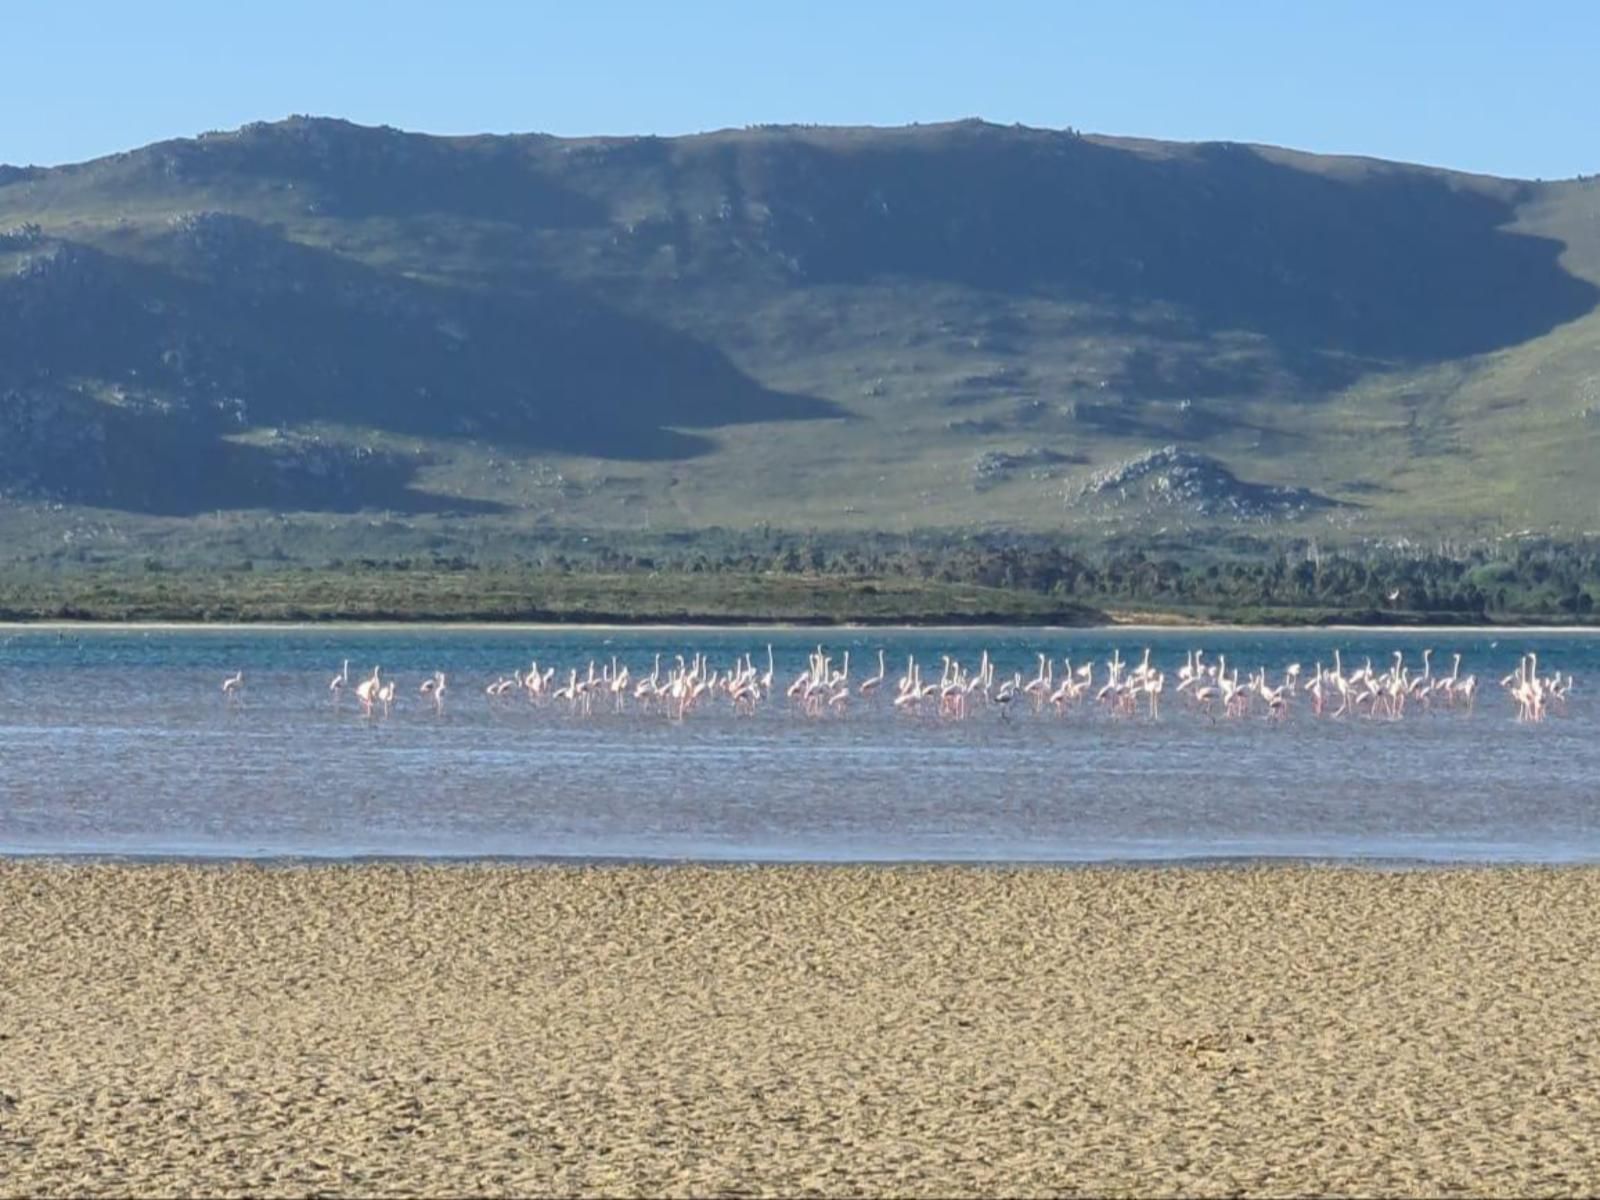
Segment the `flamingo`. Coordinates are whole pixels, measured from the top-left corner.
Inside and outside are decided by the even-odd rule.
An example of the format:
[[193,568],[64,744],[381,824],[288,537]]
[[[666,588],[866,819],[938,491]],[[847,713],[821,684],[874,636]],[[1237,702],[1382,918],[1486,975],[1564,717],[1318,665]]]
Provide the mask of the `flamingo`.
[[419,693],[430,698],[437,710],[441,708],[446,685],[446,678],[444,672],[436,671],[432,677],[423,681],[419,687]]
[[1151,720],[1157,719],[1159,714],[1159,698],[1165,687],[1165,675],[1157,670],[1147,678],[1144,685],[1149,707],[1149,716]]
[[869,695],[876,691],[884,681],[886,673],[885,664],[885,652],[879,648],[878,653],[878,671],[876,675],[863,680],[858,689],[859,694],[863,696]]
[[372,675],[356,687],[356,695],[364,710],[369,712],[379,686],[380,678],[380,670],[379,666],[374,666]]
[[[1299,711],[1298,694],[1306,692],[1312,718],[1354,716],[1395,721],[1417,711],[1471,710],[1481,677],[1462,673],[1463,656],[1455,652],[1448,671],[1432,669],[1433,647],[1422,650],[1419,670],[1407,665],[1407,651],[1389,649],[1390,660],[1380,672],[1368,656],[1359,669],[1344,671],[1341,651],[1334,649],[1332,671],[1318,660],[1312,673],[1296,661],[1284,666],[1275,686],[1264,663],[1246,672],[1220,655],[1212,666],[1201,648],[1188,650],[1172,678],[1162,673],[1148,645],[1139,657],[1126,662],[1116,647],[1097,680],[1094,664],[1064,660],[1060,677],[1049,654],[1038,653],[1032,675],[1017,670],[996,687],[996,664],[986,648],[971,669],[954,654],[929,655],[941,664],[937,675],[924,676],[923,665],[910,653],[892,691],[894,710],[920,711],[947,720],[967,720],[992,703],[1005,720],[1020,701],[1039,713],[1047,703],[1062,717],[1093,696],[1118,719],[1142,714],[1158,721],[1162,696],[1172,690],[1200,712],[1237,720],[1264,710],[1269,720],[1285,720]],[[723,696],[741,716],[774,697],[775,655],[769,642],[764,673],[750,651],[735,653],[717,669],[705,652],[676,656],[676,666],[667,672],[659,653],[648,676],[615,655],[559,668],[565,686],[554,687],[559,667],[531,663],[528,672],[496,677],[484,690],[492,698],[516,689],[526,691],[531,703],[544,704],[551,696],[568,701],[575,716],[592,716],[595,697],[610,697],[612,711],[664,709],[675,721]],[[819,644],[787,690],[807,716],[851,713],[853,699],[889,690],[886,649],[878,648],[875,673],[852,683],[853,649],[842,652],[839,663]],[[1501,680],[1518,721],[1536,723],[1565,715],[1576,680],[1566,671],[1545,672],[1535,651]],[[336,707],[346,692],[356,695],[368,717],[380,703],[386,716],[398,702],[398,686],[377,667],[353,685],[347,658],[326,685]],[[415,687],[439,710],[446,687],[446,673],[437,670]],[[222,694],[231,702],[242,701],[244,674],[241,669],[222,681]]]

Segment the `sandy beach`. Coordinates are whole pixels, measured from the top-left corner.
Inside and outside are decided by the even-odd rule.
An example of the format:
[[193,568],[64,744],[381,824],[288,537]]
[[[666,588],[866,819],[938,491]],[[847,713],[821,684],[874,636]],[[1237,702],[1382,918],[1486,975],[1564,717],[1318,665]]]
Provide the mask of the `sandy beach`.
[[1113,869],[74,865],[0,862],[0,1195],[806,1194],[851,1195],[1595,1194],[1600,1176],[1600,870]]

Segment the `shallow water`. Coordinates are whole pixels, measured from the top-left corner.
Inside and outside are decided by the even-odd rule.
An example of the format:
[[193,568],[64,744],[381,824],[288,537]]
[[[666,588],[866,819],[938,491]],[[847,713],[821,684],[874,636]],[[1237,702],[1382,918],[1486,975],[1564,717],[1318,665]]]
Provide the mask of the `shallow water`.
[[[1585,689],[1600,664],[1600,636],[1512,631],[1294,632],[984,630],[846,631],[426,629],[30,629],[0,634],[0,853],[192,856],[491,856],[803,860],[1092,861],[1274,856],[1442,861],[1600,861],[1600,710]],[[910,652],[936,677],[941,652],[974,666],[983,648],[996,657],[1000,676],[1034,673],[1036,652],[1102,664],[1115,648],[1135,662],[1146,645],[1170,679],[1161,718],[987,708],[962,723],[894,712],[887,696],[853,702],[847,717],[806,718],[779,695],[754,715],[734,715],[725,699],[675,722],[656,712],[573,714],[566,705],[487,700],[484,684],[535,659],[565,669],[614,655],[647,674],[654,654],[705,652],[716,667],[774,644],[780,685],[795,676],[820,639],[837,660],[849,648],[855,681],[876,670],[876,649],[888,651],[891,684]],[[1287,721],[1210,719],[1174,701],[1175,670],[1196,645],[1248,671],[1263,664],[1275,678],[1289,661],[1385,664],[1398,649],[1415,668],[1430,645],[1437,674],[1458,650],[1481,684],[1475,710],[1411,712],[1403,719],[1313,719],[1303,699]],[[1528,650],[1539,652],[1541,669],[1577,676],[1569,711],[1537,725],[1518,724],[1498,682]],[[389,717],[363,718],[350,698],[335,708],[325,685],[346,656],[354,679],[378,664],[400,681],[400,701]],[[416,694],[417,683],[436,668],[448,672],[452,684],[442,713]],[[220,679],[242,668],[247,683],[241,704],[223,701]]]

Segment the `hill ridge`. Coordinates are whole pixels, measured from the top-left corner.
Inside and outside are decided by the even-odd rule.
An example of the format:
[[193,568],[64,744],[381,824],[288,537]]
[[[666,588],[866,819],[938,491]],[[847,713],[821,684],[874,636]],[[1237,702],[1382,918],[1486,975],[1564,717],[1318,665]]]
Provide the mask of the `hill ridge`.
[[[899,528],[909,517],[952,527],[1128,531],[1173,517],[1155,505],[1084,514],[1070,502],[1092,474],[1172,444],[1255,486],[1299,489],[1329,501],[1232,519],[1340,529],[1459,528],[1490,521],[1558,528],[1597,524],[1599,238],[1592,219],[1600,189],[1233,142],[1172,143],[965,120],[898,127],[759,126],[678,136],[434,135],[298,115],[49,168],[0,167],[0,312],[0,494],[178,517],[224,508],[343,512],[382,508],[529,525],[695,528],[763,521],[823,528]],[[182,465],[212,457],[228,466],[187,480]],[[1029,460],[1049,468],[984,472],[979,464]]]

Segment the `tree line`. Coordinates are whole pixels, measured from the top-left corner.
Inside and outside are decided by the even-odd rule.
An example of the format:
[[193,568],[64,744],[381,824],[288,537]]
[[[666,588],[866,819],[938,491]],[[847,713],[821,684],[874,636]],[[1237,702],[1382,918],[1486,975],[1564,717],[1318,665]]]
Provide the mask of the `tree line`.
[[[1600,592],[1600,541],[1505,540],[1427,550],[1411,545],[1372,545],[1320,550],[1314,542],[1276,543],[1239,536],[1207,544],[1137,542],[1085,545],[1040,535],[1004,536],[740,534],[715,532],[649,541],[592,536],[560,538],[523,561],[532,570],[561,572],[764,573],[920,580],[1016,589],[1091,604],[1134,604],[1180,608],[1260,608],[1369,610],[1468,615],[1497,614],[1591,618]],[[471,569],[481,564],[458,556],[364,565],[396,568]]]

